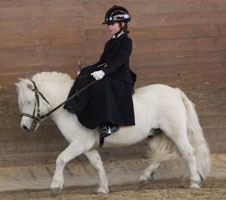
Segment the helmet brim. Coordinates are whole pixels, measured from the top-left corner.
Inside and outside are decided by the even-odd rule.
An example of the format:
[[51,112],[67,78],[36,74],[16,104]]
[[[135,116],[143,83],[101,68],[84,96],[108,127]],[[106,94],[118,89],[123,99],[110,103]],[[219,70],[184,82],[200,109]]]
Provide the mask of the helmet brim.
[[119,21],[106,21],[101,24],[108,24],[117,23]]
[[101,24],[106,24],[119,23],[123,22],[127,23],[131,20],[115,20],[111,21],[106,21]]

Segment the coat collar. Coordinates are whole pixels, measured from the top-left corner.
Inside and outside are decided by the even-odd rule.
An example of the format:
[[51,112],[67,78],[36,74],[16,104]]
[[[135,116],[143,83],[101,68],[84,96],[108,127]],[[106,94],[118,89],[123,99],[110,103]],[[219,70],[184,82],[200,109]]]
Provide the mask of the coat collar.
[[118,38],[122,35],[126,35],[124,34],[126,33],[122,32],[117,35],[118,36],[114,35],[112,37],[112,39]]

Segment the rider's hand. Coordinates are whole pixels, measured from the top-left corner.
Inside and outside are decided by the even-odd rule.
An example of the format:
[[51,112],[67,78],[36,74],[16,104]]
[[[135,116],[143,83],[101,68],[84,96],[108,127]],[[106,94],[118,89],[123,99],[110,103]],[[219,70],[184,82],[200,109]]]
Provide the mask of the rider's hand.
[[101,70],[97,71],[96,71],[90,74],[97,80],[101,80],[105,75],[105,73]]

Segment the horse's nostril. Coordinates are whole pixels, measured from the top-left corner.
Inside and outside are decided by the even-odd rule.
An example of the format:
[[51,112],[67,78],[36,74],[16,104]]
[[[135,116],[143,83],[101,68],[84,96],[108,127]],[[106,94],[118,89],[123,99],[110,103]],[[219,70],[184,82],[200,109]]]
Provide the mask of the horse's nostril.
[[23,129],[28,130],[28,128],[24,125],[23,124]]

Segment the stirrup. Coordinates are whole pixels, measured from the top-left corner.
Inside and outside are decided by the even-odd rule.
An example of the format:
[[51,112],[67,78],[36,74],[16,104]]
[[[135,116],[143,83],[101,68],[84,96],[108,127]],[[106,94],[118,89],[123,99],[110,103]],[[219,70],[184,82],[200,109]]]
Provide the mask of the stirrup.
[[104,127],[100,127],[99,130],[100,135],[99,144],[100,144],[99,147],[101,148],[103,146],[105,137],[107,137],[111,135],[113,131],[114,132],[115,132],[119,130],[120,129],[116,126],[102,126]]

